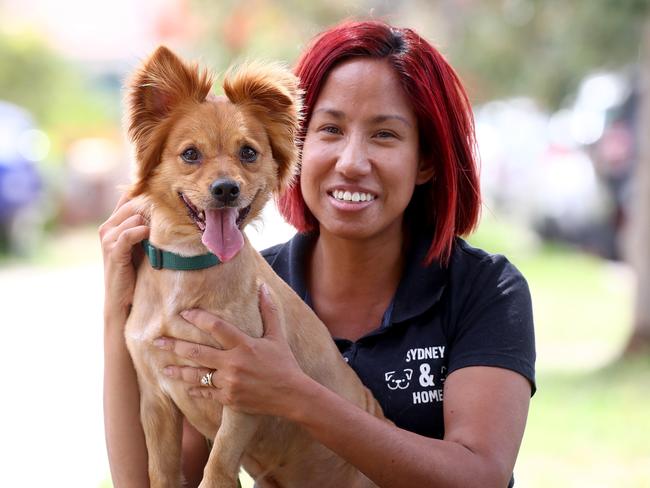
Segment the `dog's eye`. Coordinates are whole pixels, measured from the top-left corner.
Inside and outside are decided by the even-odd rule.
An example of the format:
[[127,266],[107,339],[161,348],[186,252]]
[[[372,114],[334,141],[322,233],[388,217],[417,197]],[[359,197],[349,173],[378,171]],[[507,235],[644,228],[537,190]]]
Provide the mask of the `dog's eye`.
[[256,161],[258,154],[254,149],[248,146],[245,146],[240,149],[239,156],[240,160],[244,162],[251,163],[255,161]]
[[199,162],[201,158],[201,154],[200,153],[197,149],[193,147],[190,147],[186,149],[181,153],[181,157],[185,162],[190,163],[195,163]]

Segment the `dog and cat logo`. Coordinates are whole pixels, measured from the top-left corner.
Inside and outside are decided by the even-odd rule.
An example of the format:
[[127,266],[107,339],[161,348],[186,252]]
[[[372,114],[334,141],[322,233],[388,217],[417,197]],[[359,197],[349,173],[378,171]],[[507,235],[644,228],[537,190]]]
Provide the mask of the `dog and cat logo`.
[[423,362],[427,360],[443,359],[445,352],[445,346],[429,346],[431,347],[409,349],[406,355],[405,362],[410,363],[414,361],[421,361],[417,368],[417,378],[414,378],[415,370],[411,367],[384,372],[384,379],[389,390],[396,391],[409,389],[412,383],[417,385],[419,391],[413,391],[413,404],[440,402],[443,400],[443,393],[442,384],[444,383],[446,374],[446,366],[440,367],[440,372],[437,376],[432,370],[431,362]]

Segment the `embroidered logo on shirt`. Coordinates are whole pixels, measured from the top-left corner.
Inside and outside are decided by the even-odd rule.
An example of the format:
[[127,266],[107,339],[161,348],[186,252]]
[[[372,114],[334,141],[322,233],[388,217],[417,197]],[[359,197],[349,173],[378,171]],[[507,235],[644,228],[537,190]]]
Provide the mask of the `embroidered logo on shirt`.
[[[445,365],[440,363],[445,359],[446,345],[434,346],[411,348],[407,350],[404,359],[406,364],[415,362],[420,363],[407,369],[385,372],[385,379],[387,386],[390,390],[396,391],[409,389],[408,395],[412,396],[412,405],[435,403],[443,402],[443,388],[447,369]],[[413,377],[415,372],[417,376]]]
[[408,388],[413,375],[413,370],[409,368],[403,370],[399,373],[395,371],[390,371],[385,373],[385,378],[387,385],[390,390],[395,390],[399,389],[402,390]]

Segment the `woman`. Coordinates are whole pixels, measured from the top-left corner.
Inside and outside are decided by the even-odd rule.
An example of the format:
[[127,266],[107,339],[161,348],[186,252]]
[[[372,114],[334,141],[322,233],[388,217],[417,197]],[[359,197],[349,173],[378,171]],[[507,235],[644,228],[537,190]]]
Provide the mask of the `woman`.
[[[534,390],[534,341],[530,297],[525,280],[506,259],[472,248],[457,236],[470,232],[477,224],[480,202],[471,109],[459,79],[439,53],[413,31],[375,22],[344,23],[321,34],[303,55],[295,70],[306,93],[301,172],[297,183],[279,202],[283,215],[300,231],[291,241],[263,252],[272,266],[315,311],[328,328],[345,358],[375,395],[394,425],[377,420],[312,380],[300,370],[278,328],[273,306],[261,293],[266,336],[250,339],[206,311],[194,310],[187,315],[188,325],[211,330],[217,341],[236,345],[226,351],[210,350],[197,360],[206,368],[217,369],[212,379],[217,388],[199,386],[192,368],[167,368],[166,374],[189,385],[193,394],[207,395],[234,408],[251,413],[281,416],[298,423],[319,441],[356,466],[379,486],[504,487],[513,484],[512,472],[525,427],[530,398]],[[148,228],[124,200],[101,229],[106,275],[105,354],[108,359],[105,377],[106,430],[114,482],[118,486],[147,486],[146,449],[139,424],[137,382],[121,335],[135,283],[130,249],[147,235]],[[184,471],[196,478],[207,453],[204,440],[188,425],[184,437]],[[164,345],[182,356],[188,345],[171,337]],[[223,365],[223,354],[234,360]]]

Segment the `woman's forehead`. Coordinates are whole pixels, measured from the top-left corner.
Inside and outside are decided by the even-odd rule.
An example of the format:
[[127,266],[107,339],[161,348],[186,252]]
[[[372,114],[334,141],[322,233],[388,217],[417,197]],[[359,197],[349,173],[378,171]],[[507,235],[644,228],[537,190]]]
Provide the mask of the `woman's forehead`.
[[386,59],[362,58],[357,58],[343,62],[331,70],[323,86],[314,107],[313,115],[320,113],[340,118],[347,117],[362,113],[367,117],[389,119],[393,118],[402,119],[409,123],[415,119],[411,103],[403,89],[397,74]]

